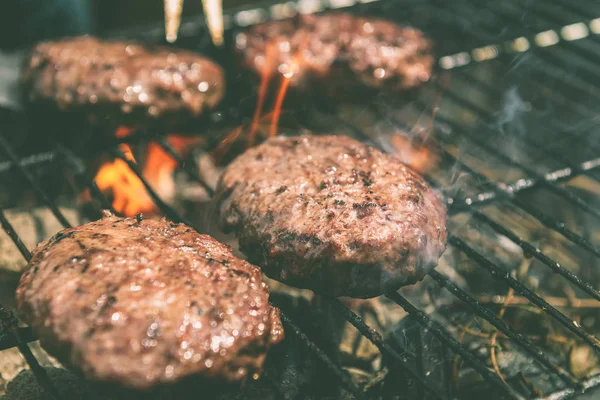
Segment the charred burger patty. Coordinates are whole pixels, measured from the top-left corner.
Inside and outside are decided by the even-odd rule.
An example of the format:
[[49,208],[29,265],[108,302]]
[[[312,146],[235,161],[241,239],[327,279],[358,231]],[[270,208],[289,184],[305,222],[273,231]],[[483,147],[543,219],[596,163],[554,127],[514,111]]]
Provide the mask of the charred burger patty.
[[269,305],[267,288],[258,268],[233,256],[229,247],[182,224],[132,218],[121,219],[107,214],[103,219],[61,232],[35,249],[29,268],[22,277],[17,292],[17,305],[22,316],[38,333],[45,348],[64,363],[82,371],[87,378],[142,389],[196,375],[228,381],[242,381],[260,371],[268,348],[283,338],[283,332],[278,311]]
[[267,69],[284,76],[291,76],[291,86],[303,86],[311,79],[330,86],[336,83],[345,87],[359,85],[378,89],[399,90],[417,86],[430,79],[433,62],[432,43],[416,28],[401,26],[391,22],[374,18],[357,17],[343,13],[321,15],[302,15],[292,20],[269,22],[252,27],[248,31],[238,34],[236,38],[236,47],[241,56],[243,66],[263,76]]
[[189,52],[158,47],[146,47],[132,42],[102,41],[89,37],[81,37],[42,43],[34,48],[27,63],[24,73],[25,90],[30,100],[51,102],[63,111],[85,107],[99,113],[116,110],[120,113],[142,112],[149,117],[157,117],[167,114],[182,114],[197,116],[207,110],[213,109],[222,99],[225,86],[223,71],[217,64],[199,55]]
[[380,295],[386,287],[392,288],[416,282],[435,266],[446,245],[446,210],[442,201],[423,179],[391,155],[344,136],[302,136],[285,138],[277,137],[247,151],[232,162],[221,177],[217,189],[217,197],[220,201],[220,219],[225,229],[237,232],[241,249],[251,261],[263,267],[268,275],[291,285],[309,288],[334,296],[348,296],[364,298]]

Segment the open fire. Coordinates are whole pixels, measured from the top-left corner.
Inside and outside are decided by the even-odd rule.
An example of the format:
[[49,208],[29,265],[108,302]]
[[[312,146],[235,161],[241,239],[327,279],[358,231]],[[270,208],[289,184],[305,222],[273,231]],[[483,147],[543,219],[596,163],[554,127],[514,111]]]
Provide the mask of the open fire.
[[[140,213],[149,213],[155,211],[156,208],[141,181],[128,166],[125,161],[118,159],[102,164],[95,178],[96,183],[101,191],[111,196],[113,200],[112,207],[119,213],[130,216]],[[129,145],[120,143],[119,148],[124,154],[127,159],[137,162]],[[132,131],[126,128],[119,128],[115,134],[116,138],[122,138],[130,135]]]
[[[126,216],[132,216],[141,213],[151,214],[158,212],[157,206],[149,195],[141,180],[129,167],[126,162],[120,159],[116,159],[102,165],[96,174],[95,181],[101,191],[112,199],[112,205],[115,211]],[[143,159],[143,176],[154,190],[164,199],[168,202],[173,201],[175,194],[175,184],[173,175],[178,163],[159,145],[155,143],[149,143],[146,147]],[[182,153],[191,145],[198,142],[198,138],[190,138],[177,135],[169,135],[166,140],[178,153]],[[119,148],[128,160],[138,163],[129,145],[120,143]],[[123,138],[129,136],[133,131],[128,128],[119,128],[115,134],[116,138]]]

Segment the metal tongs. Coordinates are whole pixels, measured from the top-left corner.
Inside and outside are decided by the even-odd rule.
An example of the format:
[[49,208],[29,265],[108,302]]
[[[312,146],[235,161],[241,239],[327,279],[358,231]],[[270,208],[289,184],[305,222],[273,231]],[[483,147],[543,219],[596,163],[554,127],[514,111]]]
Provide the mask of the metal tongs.
[[[217,47],[223,45],[223,38],[224,28],[223,19],[222,0],[202,0],[204,13],[211,38],[213,42]],[[165,24],[165,28],[166,40],[171,43],[177,41],[178,32],[181,22],[181,17],[183,6],[183,0],[164,0]]]

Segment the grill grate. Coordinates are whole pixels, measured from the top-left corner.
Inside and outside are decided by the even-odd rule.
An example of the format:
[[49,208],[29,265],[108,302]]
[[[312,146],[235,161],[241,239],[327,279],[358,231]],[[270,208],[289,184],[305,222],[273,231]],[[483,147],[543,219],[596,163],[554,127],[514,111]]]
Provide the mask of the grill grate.
[[[541,154],[539,162],[524,162],[496,146],[460,120],[440,113],[437,117],[431,137],[426,143],[429,150],[440,156],[444,164],[465,173],[476,182],[473,193],[447,196],[450,213],[458,216],[467,214],[521,248],[525,258],[533,257],[594,299],[600,301],[600,292],[590,283],[505,225],[490,217],[486,207],[496,207],[500,210],[521,210],[543,225],[596,257],[600,257],[600,249],[587,237],[570,229],[565,222],[525,199],[524,194],[541,188],[561,198],[571,206],[594,217],[600,217],[600,209],[570,190],[558,185],[583,176],[599,182],[600,149],[593,139],[593,129],[583,129],[575,134],[567,121],[558,117],[539,120],[538,130],[550,132],[537,141],[535,135],[518,137],[520,143]],[[600,13],[600,7],[590,2],[571,4],[566,0],[559,0],[548,6],[543,2],[486,2],[493,22],[483,27],[464,20],[464,10],[480,8],[474,1],[466,0],[450,5],[440,2],[394,2],[416,8],[427,6],[445,14],[431,23],[443,23],[453,41],[447,45],[449,55],[440,59],[442,69],[452,69],[453,85],[441,79],[430,86],[444,93],[441,111],[447,106],[455,107],[479,120],[477,129],[485,135],[494,136],[500,130],[493,124],[495,115],[485,106],[457,91],[468,87],[469,92],[496,98],[502,97],[503,92],[475,73],[482,63],[469,64],[478,52],[464,52],[464,46],[480,50],[490,42],[502,43],[523,37],[531,47],[543,32],[558,32],[561,27],[582,21],[594,32],[594,21],[588,12]],[[594,105],[580,99],[599,99],[600,73],[578,62],[576,70],[568,61],[572,57],[583,62],[599,63],[600,56],[584,44],[600,44],[600,39],[592,34],[576,42],[562,40],[552,45],[544,45],[517,56],[517,63],[525,56],[537,61],[528,62],[530,76],[514,78],[542,92],[573,119],[594,117]],[[478,317],[486,321],[515,342],[534,360],[564,384],[547,398],[567,399],[586,389],[600,386],[600,375],[579,380],[554,361],[538,347],[467,292],[456,282],[439,271],[432,271],[428,277],[461,301]],[[506,269],[455,233],[449,237],[449,245],[466,256],[494,279],[513,289],[596,351],[600,350],[600,341],[581,326],[511,275]],[[425,329],[480,374],[485,381],[509,398],[529,398],[486,365],[475,352],[455,338],[449,330],[398,292],[390,292],[385,295],[405,310]],[[341,315],[418,383],[423,396],[442,399],[453,397],[423,373],[422,368],[414,369],[407,358],[384,341],[380,333],[366,324],[364,320],[336,299],[324,299]],[[78,161],[78,156],[57,145],[55,150],[20,160],[8,140],[0,135],[0,147],[11,163],[0,164],[0,170],[7,170],[12,166],[65,227],[70,225],[54,202],[27,168],[31,165],[48,161],[48,156]],[[507,168],[513,168],[525,175],[511,183],[499,181],[454,153],[451,148],[455,141],[466,143]],[[342,369],[297,326],[286,315],[281,314],[288,332],[293,332],[335,375],[343,387],[357,398],[366,397]],[[0,340],[0,350],[18,346],[43,385],[52,393],[46,377],[24,343],[36,339],[29,329],[10,329]],[[156,204],[168,218],[194,226],[188,219],[160,198],[144,178],[136,165],[115,148],[111,155],[124,161],[141,180]],[[212,189],[179,155],[165,140],[142,132],[140,136],[156,143],[177,161],[178,166],[212,195]],[[371,105],[374,113],[402,131],[410,132],[413,121],[407,122],[380,105]],[[326,115],[327,119],[345,128],[360,139],[373,142],[373,137],[354,122],[335,115]],[[251,18],[267,14],[243,10],[225,18],[229,27],[260,22]],[[0,208],[0,223],[27,261],[30,254]],[[587,151],[579,161],[558,149],[566,141],[565,136],[574,147],[585,146]],[[411,102],[419,114],[436,114],[429,105],[420,98]],[[183,23],[181,37],[196,35],[202,23]],[[426,179],[437,187],[448,192],[454,191],[436,175],[426,173]],[[386,13],[386,2],[356,5],[359,11],[381,8]],[[499,70],[503,56],[515,57],[515,52],[484,59]],[[109,205],[94,183],[85,182],[103,206]],[[521,18],[528,13],[536,15],[536,25],[521,24]],[[498,37],[496,27],[509,27],[509,35]],[[145,36],[161,35],[160,31],[150,30]],[[312,2],[317,10],[324,3]],[[450,22],[455,16],[460,23]],[[309,114],[322,112],[310,109]]]

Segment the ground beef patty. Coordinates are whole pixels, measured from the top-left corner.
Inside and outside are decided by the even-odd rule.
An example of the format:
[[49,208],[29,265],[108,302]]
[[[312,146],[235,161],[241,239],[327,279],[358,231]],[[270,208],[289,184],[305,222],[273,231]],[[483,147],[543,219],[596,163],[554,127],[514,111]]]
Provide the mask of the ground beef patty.
[[439,197],[419,176],[391,155],[344,136],[302,136],[286,138],[277,137],[247,151],[232,162],[221,177],[217,189],[220,206],[220,219],[226,230],[235,230],[239,235],[240,247],[253,262],[263,267],[268,275],[294,286],[305,287],[334,296],[371,297],[380,295],[387,284],[391,288],[416,282],[435,266],[445,247],[446,237],[446,209]]
[[183,224],[136,218],[121,219],[107,214],[103,219],[61,232],[35,249],[29,268],[22,277],[17,292],[18,311],[39,335],[44,347],[62,362],[82,371],[87,378],[142,389],[179,380],[185,376],[196,375],[230,381],[241,381],[260,371],[267,351],[272,344],[282,340],[283,332],[278,311],[269,305],[267,285],[262,281],[260,269],[233,256],[229,247],[206,235],[199,234]]
[[196,116],[207,110],[213,109],[222,99],[224,90],[224,74],[221,68],[210,60],[194,53],[158,47],[152,48],[131,42],[104,42],[87,36],[39,44],[34,48],[24,71],[25,90],[31,101],[46,101],[56,104],[61,111],[85,107],[104,112],[114,109],[124,113],[143,112],[153,118],[166,114],[181,113]]
[[379,19],[358,17],[343,13],[322,15],[301,15],[291,20],[269,22],[252,27],[246,32],[238,34],[236,38],[236,48],[242,56],[242,63],[245,67],[260,73],[269,66],[270,57],[274,59],[274,70],[284,75],[290,73],[294,58],[297,60],[298,69],[291,79],[291,86],[305,85],[312,79],[329,86],[336,83],[345,86],[361,85],[378,89],[396,90],[414,87],[430,79],[433,61],[432,44],[419,30]]

